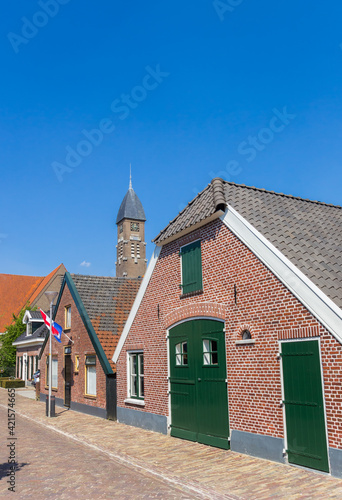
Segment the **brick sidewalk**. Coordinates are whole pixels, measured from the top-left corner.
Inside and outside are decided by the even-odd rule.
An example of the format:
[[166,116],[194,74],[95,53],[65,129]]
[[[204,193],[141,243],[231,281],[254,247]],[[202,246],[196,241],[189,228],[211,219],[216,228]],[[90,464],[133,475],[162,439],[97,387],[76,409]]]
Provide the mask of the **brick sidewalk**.
[[[283,498],[300,499],[342,499],[342,481],[323,474],[271,462],[170,437],[60,408],[57,408],[57,417],[52,419],[45,418],[45,404],[16,395],[16,411],[27,418],[104,453],[129,466],[137,467],[173,484],[186,486],[189,492],[201,492],[205,498],[256,499]],[[7,406],[7,390],[0,389],[0,406]]]

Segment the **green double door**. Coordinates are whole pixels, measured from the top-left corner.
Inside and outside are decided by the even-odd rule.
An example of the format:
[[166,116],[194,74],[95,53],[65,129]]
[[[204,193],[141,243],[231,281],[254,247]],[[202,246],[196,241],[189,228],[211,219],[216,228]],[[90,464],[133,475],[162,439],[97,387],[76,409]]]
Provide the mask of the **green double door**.
[[311,341],[283,342],[281,352],[283,368],[284,394],[285,398],[284,403],[285,409],[287,441],[288,462],[326,472],[329,472],[324,408],[319,347],[317,339]]
[[224,323],[218,321],[202,319],[185,322],[173,328],[170,332],[170,386],[171,408],[171,435],[177,437],[194,441],[226,449],[229,448],[228,438],[229,432],[228,413],[227,378],[225,346]]

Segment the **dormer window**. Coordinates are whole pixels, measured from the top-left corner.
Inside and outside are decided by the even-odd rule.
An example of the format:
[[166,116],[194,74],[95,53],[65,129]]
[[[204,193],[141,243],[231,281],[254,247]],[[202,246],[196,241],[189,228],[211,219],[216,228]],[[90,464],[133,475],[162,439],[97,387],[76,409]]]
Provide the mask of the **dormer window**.
[[32,334],[32,322],[28,322],[27,325],[27,334],[26,332],[27,336],[33,335]]

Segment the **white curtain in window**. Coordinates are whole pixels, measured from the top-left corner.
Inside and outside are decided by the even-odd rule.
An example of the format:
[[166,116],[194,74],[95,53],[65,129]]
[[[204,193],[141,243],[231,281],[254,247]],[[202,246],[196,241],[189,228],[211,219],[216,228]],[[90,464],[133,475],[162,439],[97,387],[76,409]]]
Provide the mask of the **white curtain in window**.
[[94,365],[90,365],[86,367],[87,371],[87,382],[86,393],[90,395],[96,395],[96,366]]

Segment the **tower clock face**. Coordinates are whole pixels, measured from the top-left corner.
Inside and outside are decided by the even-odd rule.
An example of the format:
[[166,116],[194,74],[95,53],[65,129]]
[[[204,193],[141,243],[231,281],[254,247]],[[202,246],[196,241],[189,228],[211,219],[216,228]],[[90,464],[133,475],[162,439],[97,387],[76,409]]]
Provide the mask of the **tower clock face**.
[[119,228],[119,232],[122,233],[123,231],[123,224],[120,224]]
[[131,222],[131,231],[138,232],[139,230],[139,223],[135,222]]

